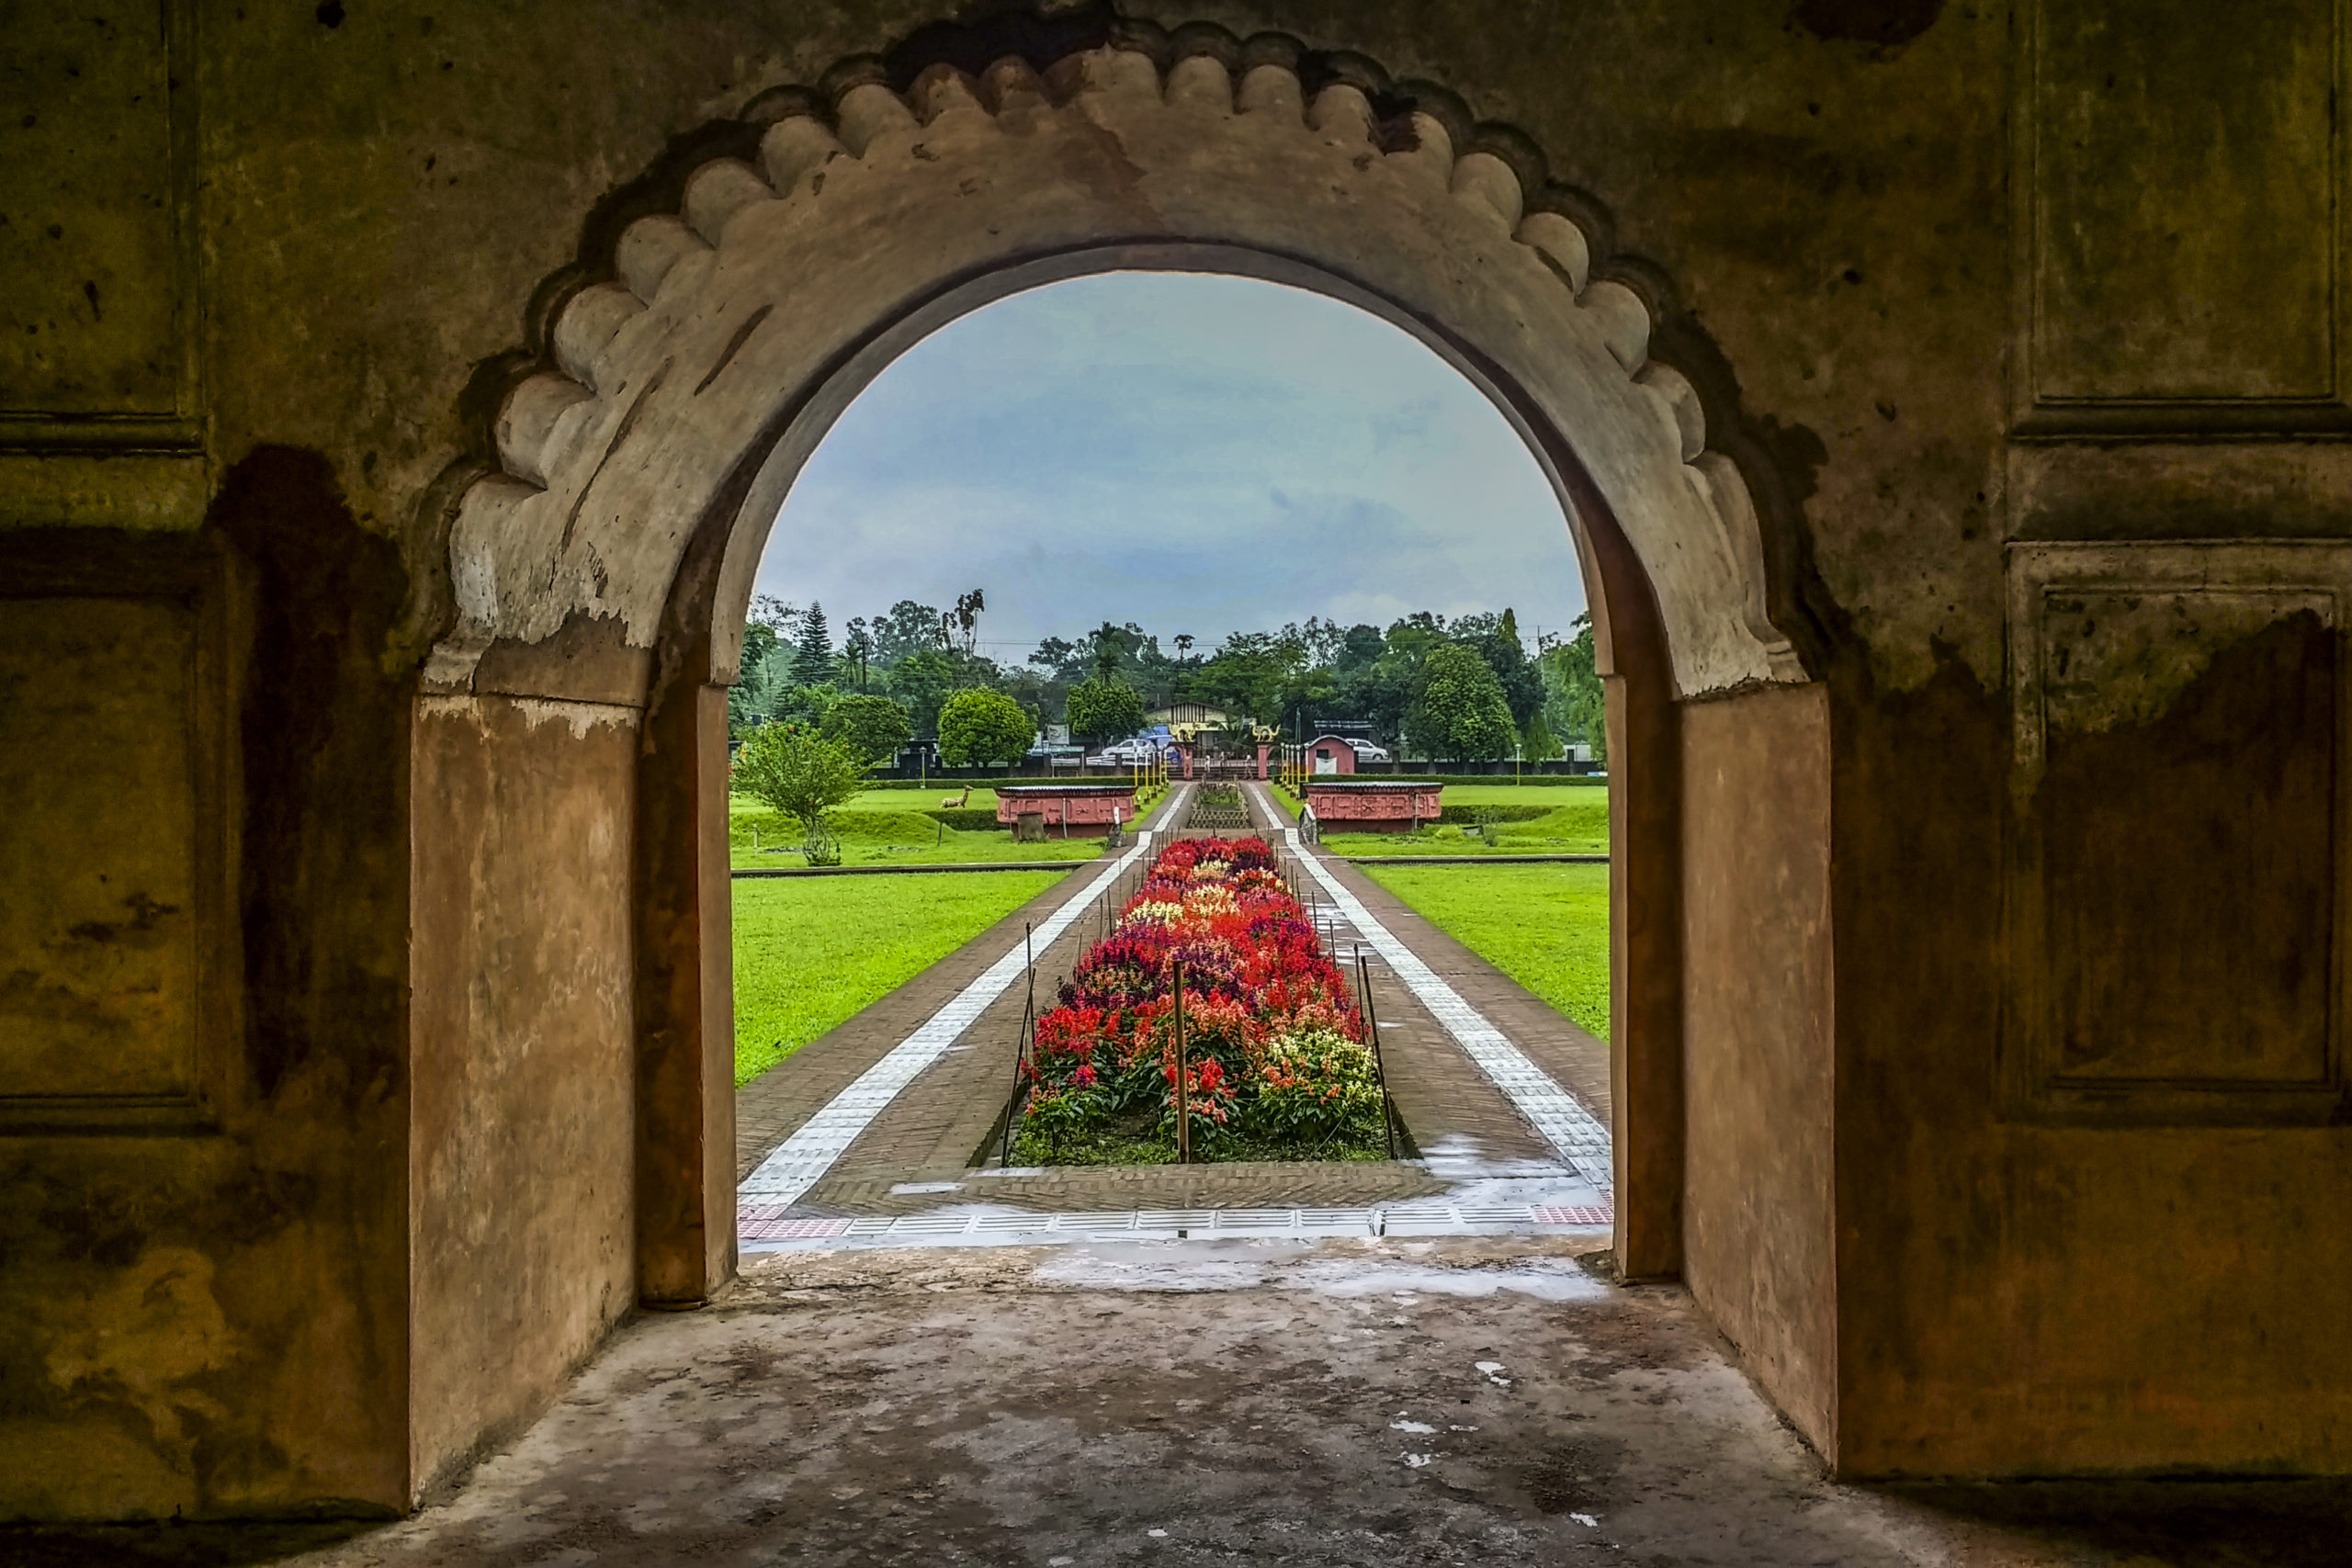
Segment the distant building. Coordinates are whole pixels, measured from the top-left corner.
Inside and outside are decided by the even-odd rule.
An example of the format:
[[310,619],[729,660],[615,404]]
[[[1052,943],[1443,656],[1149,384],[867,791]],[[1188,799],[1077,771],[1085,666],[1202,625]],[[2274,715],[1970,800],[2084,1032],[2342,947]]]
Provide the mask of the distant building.
[[1305,749],[1308,773],[1316,775],[1353,774],[1357,770],[1357,751],[1351,739],[1332,734],[1319,736]]

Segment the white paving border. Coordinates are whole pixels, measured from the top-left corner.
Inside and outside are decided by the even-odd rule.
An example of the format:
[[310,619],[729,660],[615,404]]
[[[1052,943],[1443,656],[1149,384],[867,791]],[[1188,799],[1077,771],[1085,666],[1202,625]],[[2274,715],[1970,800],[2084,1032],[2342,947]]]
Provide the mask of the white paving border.
[[1281,828],[1288,847],[1359,932],[1480,1068],[1570,1164],[1605,1193],[1614,1189],[1610,1130],[1532,1061],[1379,921],[1301,840],[1295,826]]
[[[839,1094],[763,1160],[739,1187],[739,1201],[779,1205],[795,1202],[817,1183],[890,1101],[952,1045],[1022,975],[1026,964],[1023,945],[1017,944]],[[1033,950],[1043,953],[1150,850],[1158,827],[1139,830],[1135,846],[1032,932]],[[1159,821],[1178,821],[1192,785],[1184,784],[1165,805]]]

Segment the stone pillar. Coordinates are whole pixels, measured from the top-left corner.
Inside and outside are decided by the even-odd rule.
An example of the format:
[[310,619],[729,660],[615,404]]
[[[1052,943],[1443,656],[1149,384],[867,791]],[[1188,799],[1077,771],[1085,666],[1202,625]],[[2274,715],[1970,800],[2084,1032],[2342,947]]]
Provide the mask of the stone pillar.
[[727,688],[680,681],[662,694],[647,718],[648,742],[641,755],[637,869],[640,955],[638,1005],[638,1241],[639,1300],[650,1306],[689,1306],[705,1301],[735,1269],[735,1236],[731,912],[727,830]]

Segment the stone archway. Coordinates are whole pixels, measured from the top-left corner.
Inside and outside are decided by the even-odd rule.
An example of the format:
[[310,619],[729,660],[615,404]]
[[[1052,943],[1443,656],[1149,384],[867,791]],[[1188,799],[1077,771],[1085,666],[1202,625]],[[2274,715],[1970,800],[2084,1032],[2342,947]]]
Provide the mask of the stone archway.
[[1491,395],[1554,476],[1574,523],[1611,692],[1620,1258],[1631,1275],[1676,1272],[1683,1236],[1681,704],[1805,679],[1770,615],[1764,539],[1739,467],[1707,443],[1707,414],[1690,378],[1648,356],[1653,309],[1625,277],[1597,273],[1588,234],[1514,164],[1510,140],[1459,137],[1433,112],[1382,109],[1362,84],[1332,79],[1310,92],[1289,63],[1241,64],[1238,51],[1156,55],[1114,46],[1069,55],[1042,73],[1008,61],[976,77],[938,66],[901,94],[877,80],[850,85],[827,116],[797,111],[769,125],[753,161],[718,157],[686,176],[682,214],[640,219],[619,236],[610,280],[580,290],[553,317],[550,366],[513,387],[495,422],[499,467],[467,488],[455,513],[449,560],[459,618],[428,664],[425,704],[493,694],[635,712],[633,908],[636,1280],[649,1304],[701,1301],[733,1267],[731,1043],[724,813],[725,710],[755,567],[789,480],[842,406],[908,343],[983,301],[1057,277],[1126,266],[1243,272],[1309,287],[1373,310],[1419,334]]

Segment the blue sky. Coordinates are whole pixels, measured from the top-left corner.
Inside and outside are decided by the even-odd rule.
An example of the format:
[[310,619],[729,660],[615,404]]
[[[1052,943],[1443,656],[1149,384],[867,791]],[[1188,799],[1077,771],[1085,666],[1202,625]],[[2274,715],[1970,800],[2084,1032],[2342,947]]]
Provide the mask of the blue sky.
[[1189,631],[1207,649],[1233,630],[1270,629],[1313,615],[1382,625],[1417,608],[1448,615],[1515,607],[1523,634],[1565,629],[1584,604],[1574,553],[1557,501],[1524,446],[1485,397],[1419,342],[1374,316],[1313,293],[1233,276],[1128,272],[1072,280],[1014,296],[963,317],[908,350],[858,398],[820,446],[788,495],[759,571],[759,590],[801,607],[820,601],[836,638],[851,615],[876,615],[904,597],[944,607],[969,587],[986,592],[980,650],[1016,663],[1046,635],[1077,636],[1103,620],[1137,622],[1164,639]]

